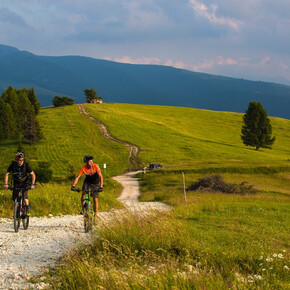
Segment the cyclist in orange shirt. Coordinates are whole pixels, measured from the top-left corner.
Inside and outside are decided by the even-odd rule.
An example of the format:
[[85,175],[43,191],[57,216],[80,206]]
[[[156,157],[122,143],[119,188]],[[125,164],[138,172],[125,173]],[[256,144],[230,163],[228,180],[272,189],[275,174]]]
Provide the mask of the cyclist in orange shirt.
[[87,163],[81,167],[81,169],[74,182],[71,189],[74,191],[77,183],[80,177],[84,174],[86,175],[82,188],[82,196],[81,198],[82,210],[80,214],[83,214],[83,202],[85,198],[85,192],[87,192],[90,188],[91,192],[91,196],[93,197],[94,203],[94,209],[95,217],[97,216],[98,208],[98,198],[99,192],[102,192],[103,188],[103,177],[101,173],[101,171],[98,165],[94,163],[93,162],[93,157],[91,156],[85,156],[84,159],[84,163]]

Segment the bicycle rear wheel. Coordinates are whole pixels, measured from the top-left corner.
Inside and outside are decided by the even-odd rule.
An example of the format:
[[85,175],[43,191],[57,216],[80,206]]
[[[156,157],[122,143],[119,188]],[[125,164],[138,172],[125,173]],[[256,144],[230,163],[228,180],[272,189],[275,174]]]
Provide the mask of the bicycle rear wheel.
[[27,209],[25,205],[24,206],[23,211],[22,220],[24,230],[27,230],[29,225],[29,216],[27,216]]
[[20,227],[20,202],[18,201],[16,201],[14,207],[14,228],[15,232],[18,232]]

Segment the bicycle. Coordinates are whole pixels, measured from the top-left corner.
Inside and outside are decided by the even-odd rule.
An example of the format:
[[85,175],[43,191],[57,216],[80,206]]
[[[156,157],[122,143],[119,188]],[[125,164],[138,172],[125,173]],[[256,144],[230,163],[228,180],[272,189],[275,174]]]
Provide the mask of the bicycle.
[[29,189],[30,188],[26,188],[8,187],[8,190],[9,188],[12,192],[15,189],[18,193],[16,199],[15,197],[14,206],[14,217],[13,215],[14,223],[14,228],[15,232],[18,232],[20,227],[20,223],[22,219],[22,222],[24,230],[27,230],[29,225],[29,217],[27,214],[27,209],[25,205],[24,198],[22,192]]
[[[85,198],[83,201],[83,209],[84,225],[84,229],[87,234],[90,230],[92,230],[93,225],[94,213],[94,212],[91,207],[91,201],[90,203],[89,192],[91,191],[85,191]],[[71,191],[81,192],[83,190],[79,189],[75,189]]]

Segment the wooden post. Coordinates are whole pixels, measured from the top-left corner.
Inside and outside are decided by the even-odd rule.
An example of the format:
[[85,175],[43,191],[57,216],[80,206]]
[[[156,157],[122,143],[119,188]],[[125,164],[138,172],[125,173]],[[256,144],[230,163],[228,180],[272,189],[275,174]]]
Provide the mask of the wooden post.
[[187,204],[186,192],[185,185],[185,177],[184,172],[182,172],[183,182],[184,197],[185,204]]

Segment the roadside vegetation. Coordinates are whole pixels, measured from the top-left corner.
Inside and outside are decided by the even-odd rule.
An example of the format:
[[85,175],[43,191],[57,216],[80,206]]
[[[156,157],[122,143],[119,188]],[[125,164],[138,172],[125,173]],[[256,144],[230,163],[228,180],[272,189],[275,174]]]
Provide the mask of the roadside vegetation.
[[[140,216],[127,212],[108,222],[99,222],[92,240],[84,240],[62,258],[58,265],[46,273],[48,283],[55,289],[144,289],[189,289],[285,289],[289,284],[289,253],[290,157],[290,120],[271,117],[272,129],[276,139],[273,149],[251,149],[244,146],[241,139],[242,114],[184,108],[119,104],[84,104],[91,115],[106,125],[113,136],[136,145],[141,149],[139,154],[140,168],[157,161],[163,165],[162,169],[139,174],[141,189],[141,201],[161,201],[173,207],[169,212]],[[79,196],[66,199],[66,194],[73,196],[69,189],[69,168],[80,169],[83,155],[92,154],[99,164],[107,163],[107,178],[102,196],[109,191],[112,199],[108,201],[99,201],[104,210],[119,205],[114,203],[114,198],[122,189],[108,177],[122,173],[128,166],[128,150],[121,145],[102,139],[94,123],[80,114],[74,105],[69,107],[42,109],[38,115],[45,138],[36,145],[25,147],[30,165],[43,161],[50,162],[55,182],[41,185],[31,195],[50,193],[53,197],[51,209],[56,207],[57,196],[74,204],[75,209],[79,201]],[[226,183],[239,184],[245,182],[257,189],[256,193],[247,194],[187,191],[185,204],[182,179],[184,171],[186,188],[203,177],[220,174]],[[0,157],[2,174],[9,165],[6,156],[13,156],[15,143],[0,143],[4,152]]]

